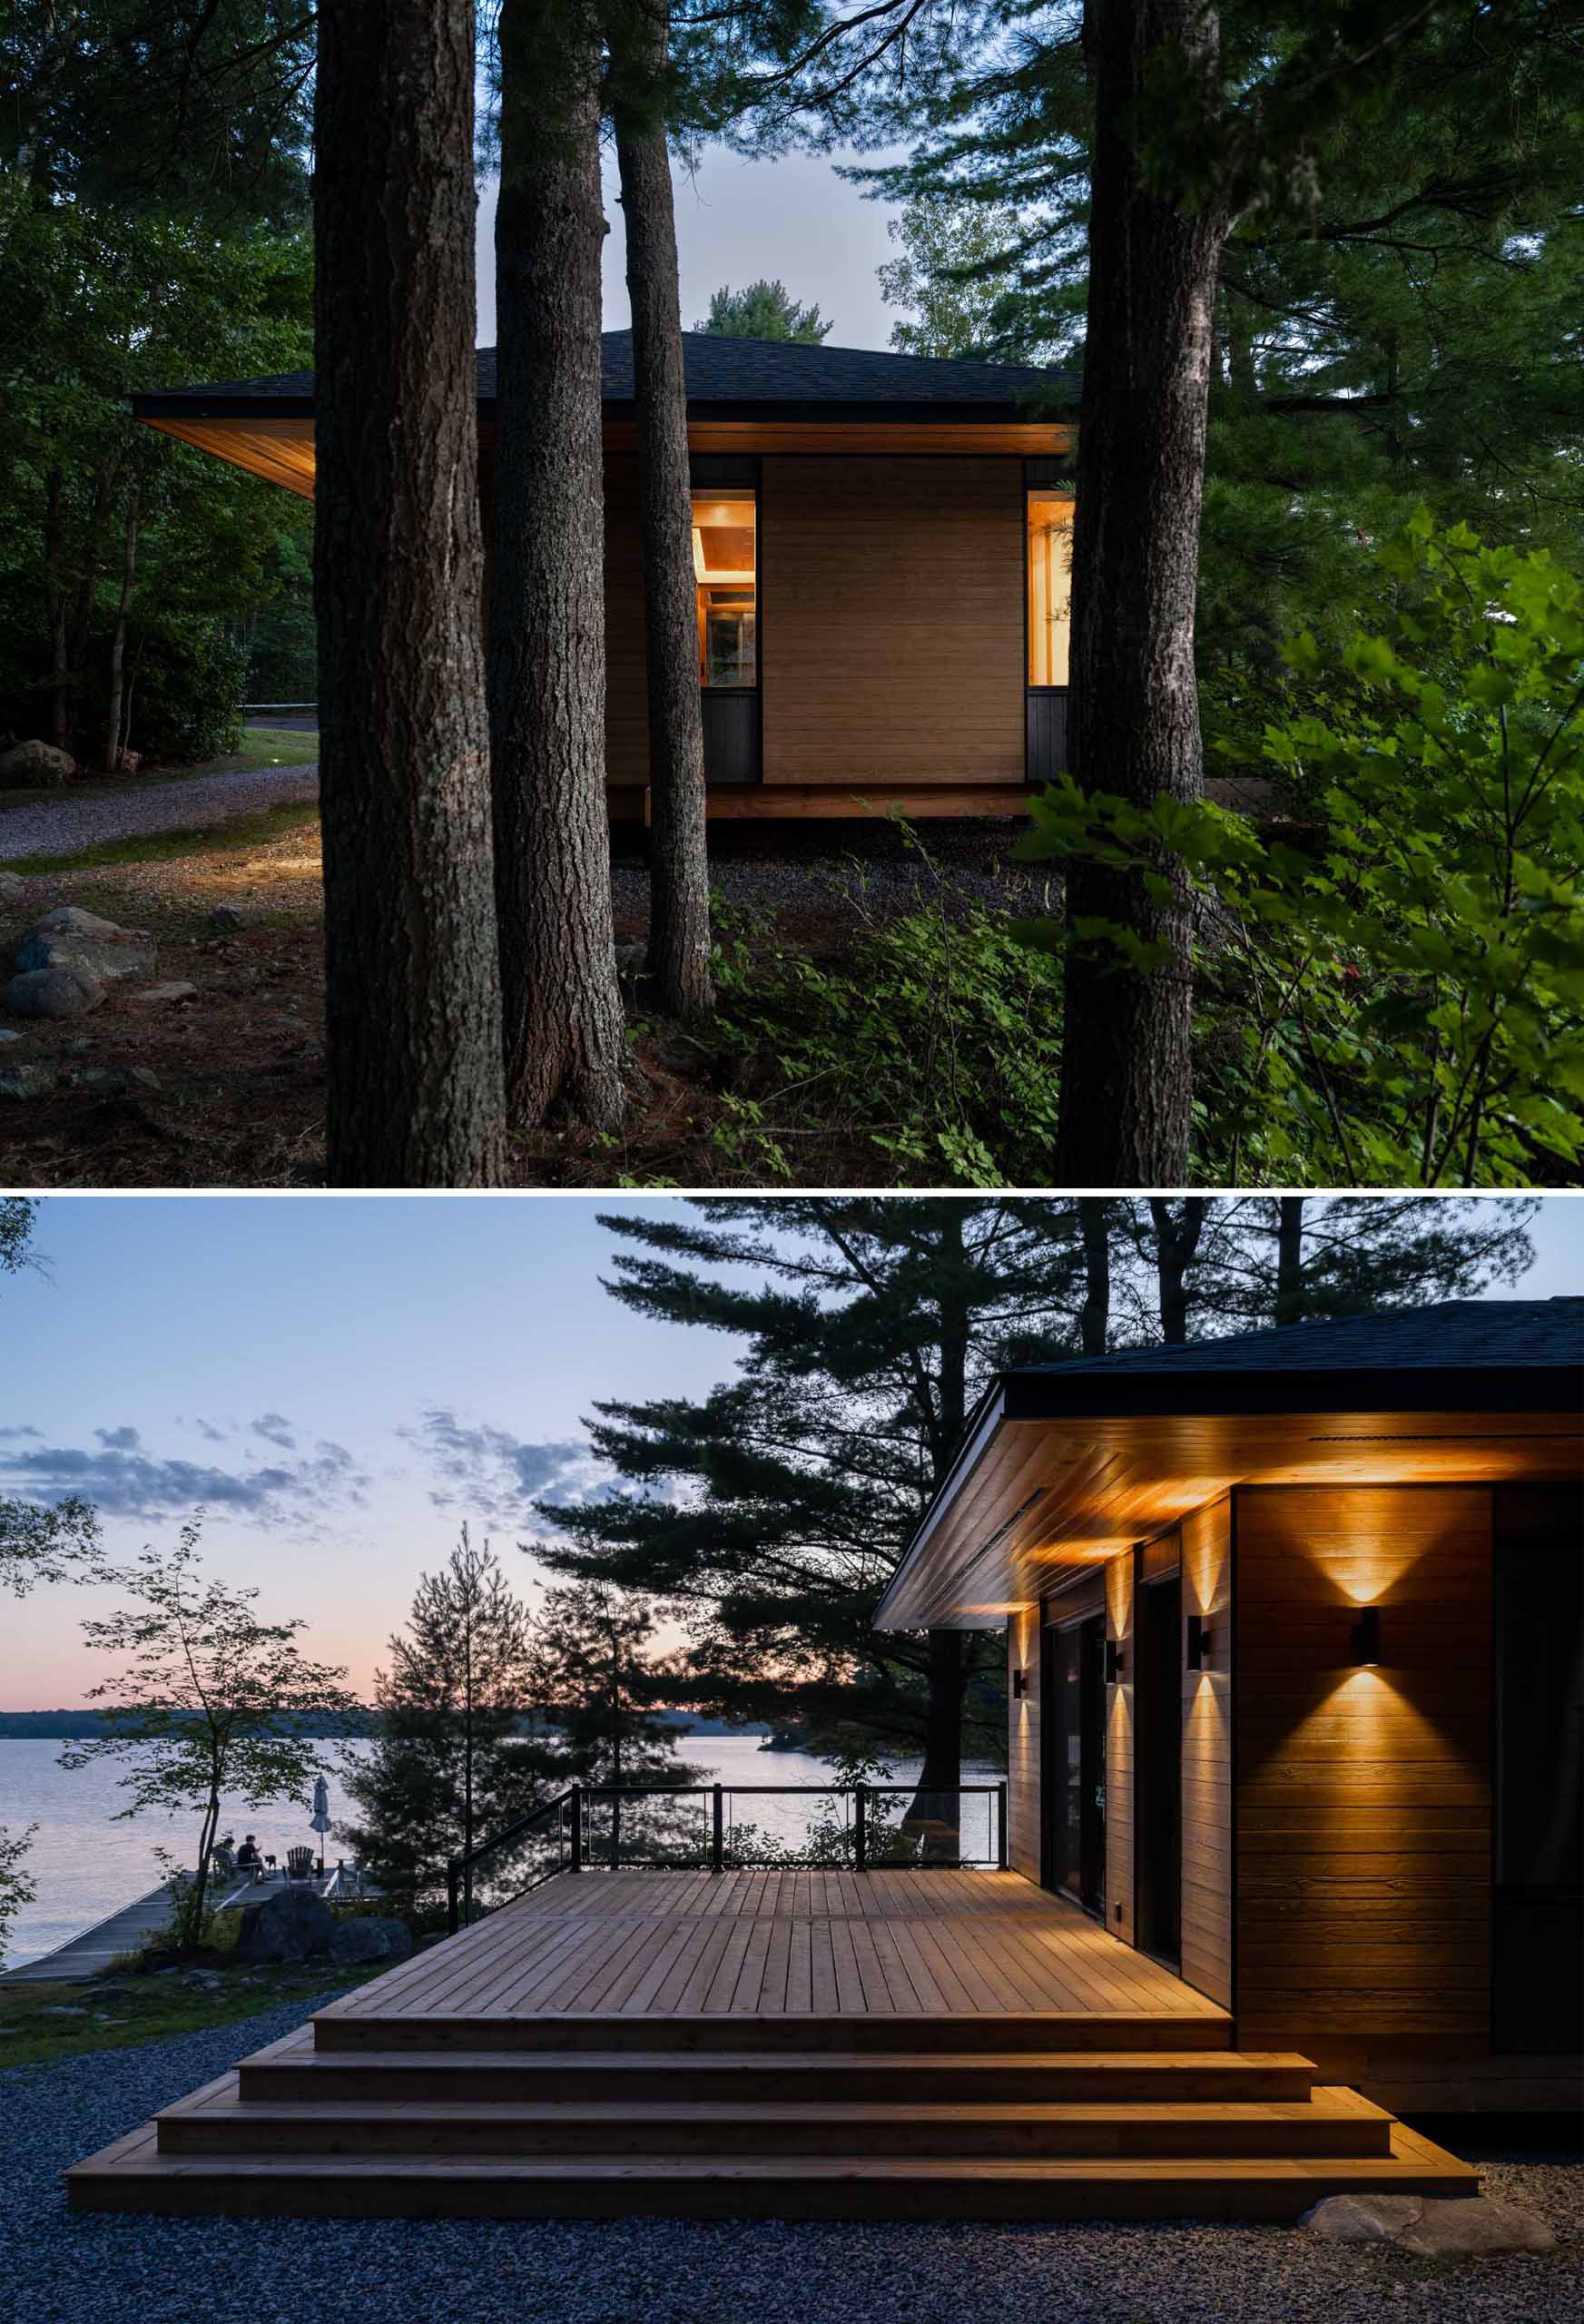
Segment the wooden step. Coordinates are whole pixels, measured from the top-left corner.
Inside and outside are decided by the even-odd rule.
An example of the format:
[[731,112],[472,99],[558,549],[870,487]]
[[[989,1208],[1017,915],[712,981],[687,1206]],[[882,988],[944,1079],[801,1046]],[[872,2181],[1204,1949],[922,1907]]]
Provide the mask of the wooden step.
[[1328,2194],[1376,2191],[1457,2197],[1478,2191],[1478,2173],[1396,2123],[1389,2156],[1207,2159],[1087,2158],[1038,2160],[702,2156],[620,2159],[212,2158],[161,2155],[152,2122],[64,2174],[73,2209],[196,2214],[370,2217],[581,2217],[649,2216],[822,2218],[1145,2219],[1148,2218],[1291,2219]]
[[244,2060],[240,2069],[241,2095],[249,2102],[730,2102],[742,2098],[746,2082],[757,2102],[907,2103],[1127,2102],[1304,2101],[1310,2095],[1312,2063],[1295,2053],[1095,2052],[1008,2056],[997,2053],[787,2054],[772,2057],[751,2051],[708,2053],[479,2051],[465,2055],[442,2053],[325,2052],[299,2035]]
[[278,2103],[240,2100],[234,2075],[158,2114],[161,2155],[496,2156],[515,2155],[633,2157],[690,2155],[1003,2158],[1137,2156],[1156,2158],[1389,2155],[1392,2116],[1351,2091],[1319,2091],[1312,2102],[1187,2102],[888,2105],[880,2103],[799,2104],[743,2099],[737,2102],[436,2104],[408,2102]]
[[1227,2014],[1209,2008],[1170,2014],[1058,2013],[905,2014],[427,2014],[363,2013],[333,2004],[312,2019],[316,2047],[322,2051],[471,2051],[532,2050],[793,2052],[942,2052],[1208,2051],[1230,2048],[1233,2021]]

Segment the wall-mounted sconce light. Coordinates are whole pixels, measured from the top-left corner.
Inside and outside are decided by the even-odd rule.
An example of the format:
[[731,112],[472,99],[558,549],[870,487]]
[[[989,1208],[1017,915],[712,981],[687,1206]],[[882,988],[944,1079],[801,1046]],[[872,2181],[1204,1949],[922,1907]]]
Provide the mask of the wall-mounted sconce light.
[[1186,1619],[1186,1667],[1193,1670],[1200,1670],[1206,1667],[1212,1653],[1212,1633],[1208,1617],[1191,1612]]
[[1012,1694],[1015,1699],[1023,1699],[1028,1696],[1029,1689],[1029,1672],[1025,1669],[1019,1668],[1014,1669],[1012,1675]]
[[1360,1667],[1376,1667],[1380,1662],[1380,1610],[1376,1607],[1369,1607],[1361,1610],[1353,1627],[1353,1662]]
[[1119,1640],[1108,1639],[1105,1644],[1105,1684],[1111,1685],[1119,1683],[1124,1674],[1123,1644]]

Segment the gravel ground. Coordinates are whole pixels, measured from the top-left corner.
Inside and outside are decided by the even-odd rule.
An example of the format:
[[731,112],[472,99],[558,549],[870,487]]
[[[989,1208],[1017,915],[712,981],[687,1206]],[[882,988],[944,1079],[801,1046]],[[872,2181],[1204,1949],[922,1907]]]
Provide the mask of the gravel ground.
[[297,2002],[246,2023],[145,2047],[0,2073],[0,2303],[10,2324],[432,2324],[453,2317],[479,2324],[1378,2324],[1382,2312],[1454,2324],[1550,2324],[1584,2314],[1584,2166],[1533,2156],[1486,2158],[1489,2191],[1539,2211],[1563,2240],[1552,2258],[1429,2263],[1377,2249],[1327,2245],[1291,2229],[1200,2225],[1071,2226],[782,2224],[761,2222],[446,2222],[169,2220],[67,2214],[56,2173],[302,2019]]
[[145,832],[193,828],[225,815],[256,811],[283,802],[317,798],[318,765],[308,765],[248,770],[175,780],[127,793],[74,797],[71,793],[0,812],[0,859],[44,855],[69,856],[103,842]]

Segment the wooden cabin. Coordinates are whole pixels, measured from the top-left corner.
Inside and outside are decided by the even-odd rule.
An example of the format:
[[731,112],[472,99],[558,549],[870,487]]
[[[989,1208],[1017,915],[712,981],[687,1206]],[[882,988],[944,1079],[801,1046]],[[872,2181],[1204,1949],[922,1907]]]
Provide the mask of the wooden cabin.
[[[1073,382],[1038,369],[688,333],[684,344],[694,493],[693,546],[709,809],[713,816],[871,815],[899,805],[913,815],[1022,815],[1029,790],[1066,764]],[[604,339],[608,789],[614,815],[643,814],[649,776],[631,332]],[[314,491],[314,376],[301,373],[138,396],[133,409],[149,425],[310,498]],[[479,351],[481,485],[487,512],[496,387],[494,350]]]
[[1416,2113],[1578,2108],[1583,2096],[1581,1793],[1583,1786],[1584,1299],[1467,1301],[1011,1371],[990,1392],[878,1611],[882,1629],[1004,1629],[1008,1647],[1011,1865],[1230,2014],[1240,2051],[1300,2050],[1330,2083]]

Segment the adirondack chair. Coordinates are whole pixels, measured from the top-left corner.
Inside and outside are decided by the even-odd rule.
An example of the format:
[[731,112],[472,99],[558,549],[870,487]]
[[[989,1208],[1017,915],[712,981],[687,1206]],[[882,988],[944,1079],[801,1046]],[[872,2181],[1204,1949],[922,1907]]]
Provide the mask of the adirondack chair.
[[310,1879],[312,1876],[315,1852],[310,1846],[293,1846],[287,1851],[287,1873],[289,1882]]

